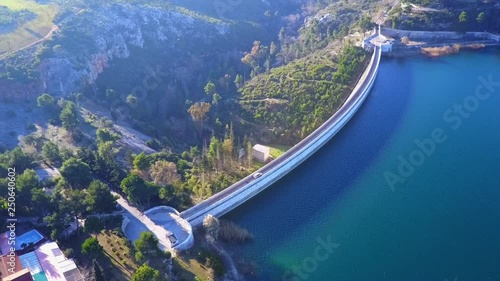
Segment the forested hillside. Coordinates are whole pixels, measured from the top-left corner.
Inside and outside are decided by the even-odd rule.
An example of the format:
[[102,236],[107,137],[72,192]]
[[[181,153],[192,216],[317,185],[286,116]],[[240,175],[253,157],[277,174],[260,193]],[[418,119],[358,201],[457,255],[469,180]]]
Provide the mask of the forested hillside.
[[500,1],[460,1],[438,0],[417,0],[411,1],[405,0],[392,12],[388,23],[394,27],[402,29],[423,30],[447,30],[463,32],[466,31],[481,31],[500,32]]
[[325,121],[343,103],[346,96],[351,91],[351,86],[364,66],[363,62],[366,57],[365,51],[352,47],[346,47],[338,57],[323,52],[300,59],[280,68],[272,69],[269,74],[257,76],[243,87],[240,103],[246,114],[245,117],[253,122],[257,122],[266,126],[272,134],[272,139],[291,144],[306,136]]
[[[146,194],[155,202],[185,208],[195,201],[218,192],[256,168],[250,159],[252,142],[293,145],[315,129],[338,109],[363,69],[367,54],[344,39],[347,34],[372,29],[367,10],[374,8],[374,1],[349,2],[311,1],[257,1],[245,0],[220,5],[221,1],[209,1],[199,6],[193,1],[133,1],[117,0],[106,2],[56,0],[61,12],[56,19],[61,30],[44,43],[26,51],[19,52],[0,63],[4,70],[0,81],[19,90],[3,93],[19,98],[19,93],[34,92],[41,96],[36,111],[42,111],[46,121],[39,119],[36,124],[28,124],[31,131],[22,143],[26,150],[40,153],[44,142],[51,141],[62,148],[54,158],[66,161],[74,157],[89,165],[92,172],[117,187],[131,168],[140,174],[145,182],[155,181],[149,169],[159,161],[172,162],[179,180],[158,185]],[[133,162],[141,150],[149,152],[162,151],[145,157],[145,164],[138,166]],[[54,138],[59,126],[66,131],[66,136]],[[32,156],[39,161],[53,161],[39,154]],[[140,131],[148,141],[135,140]],[[46,131],[44,121],[51,125]]]

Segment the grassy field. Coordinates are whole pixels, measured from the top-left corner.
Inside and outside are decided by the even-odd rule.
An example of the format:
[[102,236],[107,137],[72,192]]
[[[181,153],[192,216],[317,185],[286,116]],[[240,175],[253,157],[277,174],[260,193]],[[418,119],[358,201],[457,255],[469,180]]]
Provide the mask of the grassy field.
[[[114,219],[106,221],[106,227],[95,235],[103,249],[103,254],[97,257],[97,260],[103,269],[108,281],[126,281],[130,280],[140,265],[135,260],[133,246],[122,233],[120,228],[121,224],[119,220]],[[187,251],[181,253],[181,255],[174,259],[174,269],[180,280],[193,280],[197,276],[204,281],[209,281],[214,280],[213,270],[207,267],[198,260],[198,253],[203,250],[200,246],[200,241],[197,241],[195,247]],[[79,237],[72,237],[70,240],[63,242],[63,249],[70,248],[74,250],[75,257],[81,265],[91,266],[91,258],[87,255],[81,254],[81,245],[85,240],[93,235],[81,231]],[[154,268],[159,270],[163,276],[168,271],[164,262],[164,257],[160,257],[149,259],[149,265]]]
[[120,281],[131,280],[133,274],[137,269],[138,266],[135,262],[131,254],[131,250],[127,244],[126,238],[120,237],[115,234],[111,231],[105,230],[98,235],[99,244],[103,246],[105,255],[100,261],[103,268],[108,274],[108,276]]
[[210,281],[215,279],[213,271],[202,264],[198,260],[194,250],[189,251],[191,252],[184,253],[174,260],[178,269],[178,276],[180,280],[196,280],[193,278],[197,277],[201,280],[206,281],[204,280]]
[[[132,255],[130,245],[125,237],[122,236],[121,231],[116,231],[120,226],[120,222],[107,222],[107,227],[96,235],[100,245],[104,248],[103,255],[96,258],[103,269],[109,281],[126,281],[131,280],[132,276],[138,267],[139,266],[135,261]],[[64,248],[73,248],[75,255],[81,266],[82,263],[90,266],[91,262],[90,257],[81,253],[81,244],[92,235],[82,232],[78,237],[74,237],[67,241],[63,242]]]
[[0,58],[11,50],[13,51],[24,47],[45,37],[49,32],[53,25],[53,21],[59,10],[57,6],[53,5],[44,5],[36,3],[34,0],[1,0],[0,5],[6,6],[12,10],[19,10],[26,9],[36,14],[36,18],[16,28],[5,33],[0,33]]
[[269,145],[270,149],[270,153],[272,157],[276,159],[277,158],[283,154],[289,149],[290,149],[290,146],[280,145]]

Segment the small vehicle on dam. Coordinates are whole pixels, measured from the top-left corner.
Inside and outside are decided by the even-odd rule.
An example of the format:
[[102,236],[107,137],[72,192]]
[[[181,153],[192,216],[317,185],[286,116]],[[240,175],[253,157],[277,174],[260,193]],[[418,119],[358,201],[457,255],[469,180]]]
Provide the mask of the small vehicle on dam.
[[258,172],[255,173],[251,176],[255,179],[256,179],[262,176],[262,173]]

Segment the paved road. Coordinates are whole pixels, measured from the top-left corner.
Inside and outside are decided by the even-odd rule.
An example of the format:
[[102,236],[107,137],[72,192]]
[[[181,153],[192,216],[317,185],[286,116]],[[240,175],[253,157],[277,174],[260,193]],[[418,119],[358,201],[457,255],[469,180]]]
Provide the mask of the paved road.
[[[211,212],[218,206],[227,202],[244,190],[251,188],[256,181],[260,181],[265,177],[272,175],[267,173],[276,168],[285,164],[294,158],[295,154],[314,144],[325,131],[331,130],[333,126],[337,124],[339,120],[346,118],[347,114],[362,95],[364,91],[369,85],[370,78],[376,75],[378,68],[378,64],[381,54],[380,47],[375,47],[374,54],[374,62],[369,70],[368,74],[361,84],[351,95],[338,111],[322,125],[312,133],[281,156],[257,171],[263,174],[260,178],[255,179],[250,175],[222,191],[187,210],[180,215],[191,223],[204,217]],[[380,32],[378,28],[377,35]]]
[[[148,229],[150,231],[155,234],[159,241],[160,247],[163,251],[171,250],[171,246],[170,242],[167,237],[170,233],[163,227],[156,224],[149,218],[143,214],[143,213],[133,206],[119,194],[114,192],[112,194],[120,197],[117,202],[121,207],[125,209],[126,213],[124,215],[125,217],[132,216],[137,220],[136,223],[142,224],[142,227],[140,227],[140,230]],[[127,227],[133,227],[131,225]],[[128,238],[132,240],[134,238]]]

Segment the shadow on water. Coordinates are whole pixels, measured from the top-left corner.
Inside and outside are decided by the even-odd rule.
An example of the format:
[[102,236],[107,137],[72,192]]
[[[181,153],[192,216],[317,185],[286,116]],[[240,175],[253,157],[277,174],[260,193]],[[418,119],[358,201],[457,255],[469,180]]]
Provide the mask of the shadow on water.
[[[263,192],[228,214],[223,218],[231,220],[248,229],[255,237],[255,243],[268,249],[278,245],[283,238],[298,229],[317,214],[321,213],[329,206],[335,203],[336,199],[360,177],[382,153],[394,134],[398,131],[399,125],[407,109],[411,96],[412,72],[404,61],[384,58],[381,63],[377,79],[372,91],[363,105],[345,127],[329,142],[314,155],[289,174]],[[251,248],[256,246],[250,244],[237,249],[252,252],[252,259],[265,262],[265,257],[256,257],[255,254],[265,255]]]

